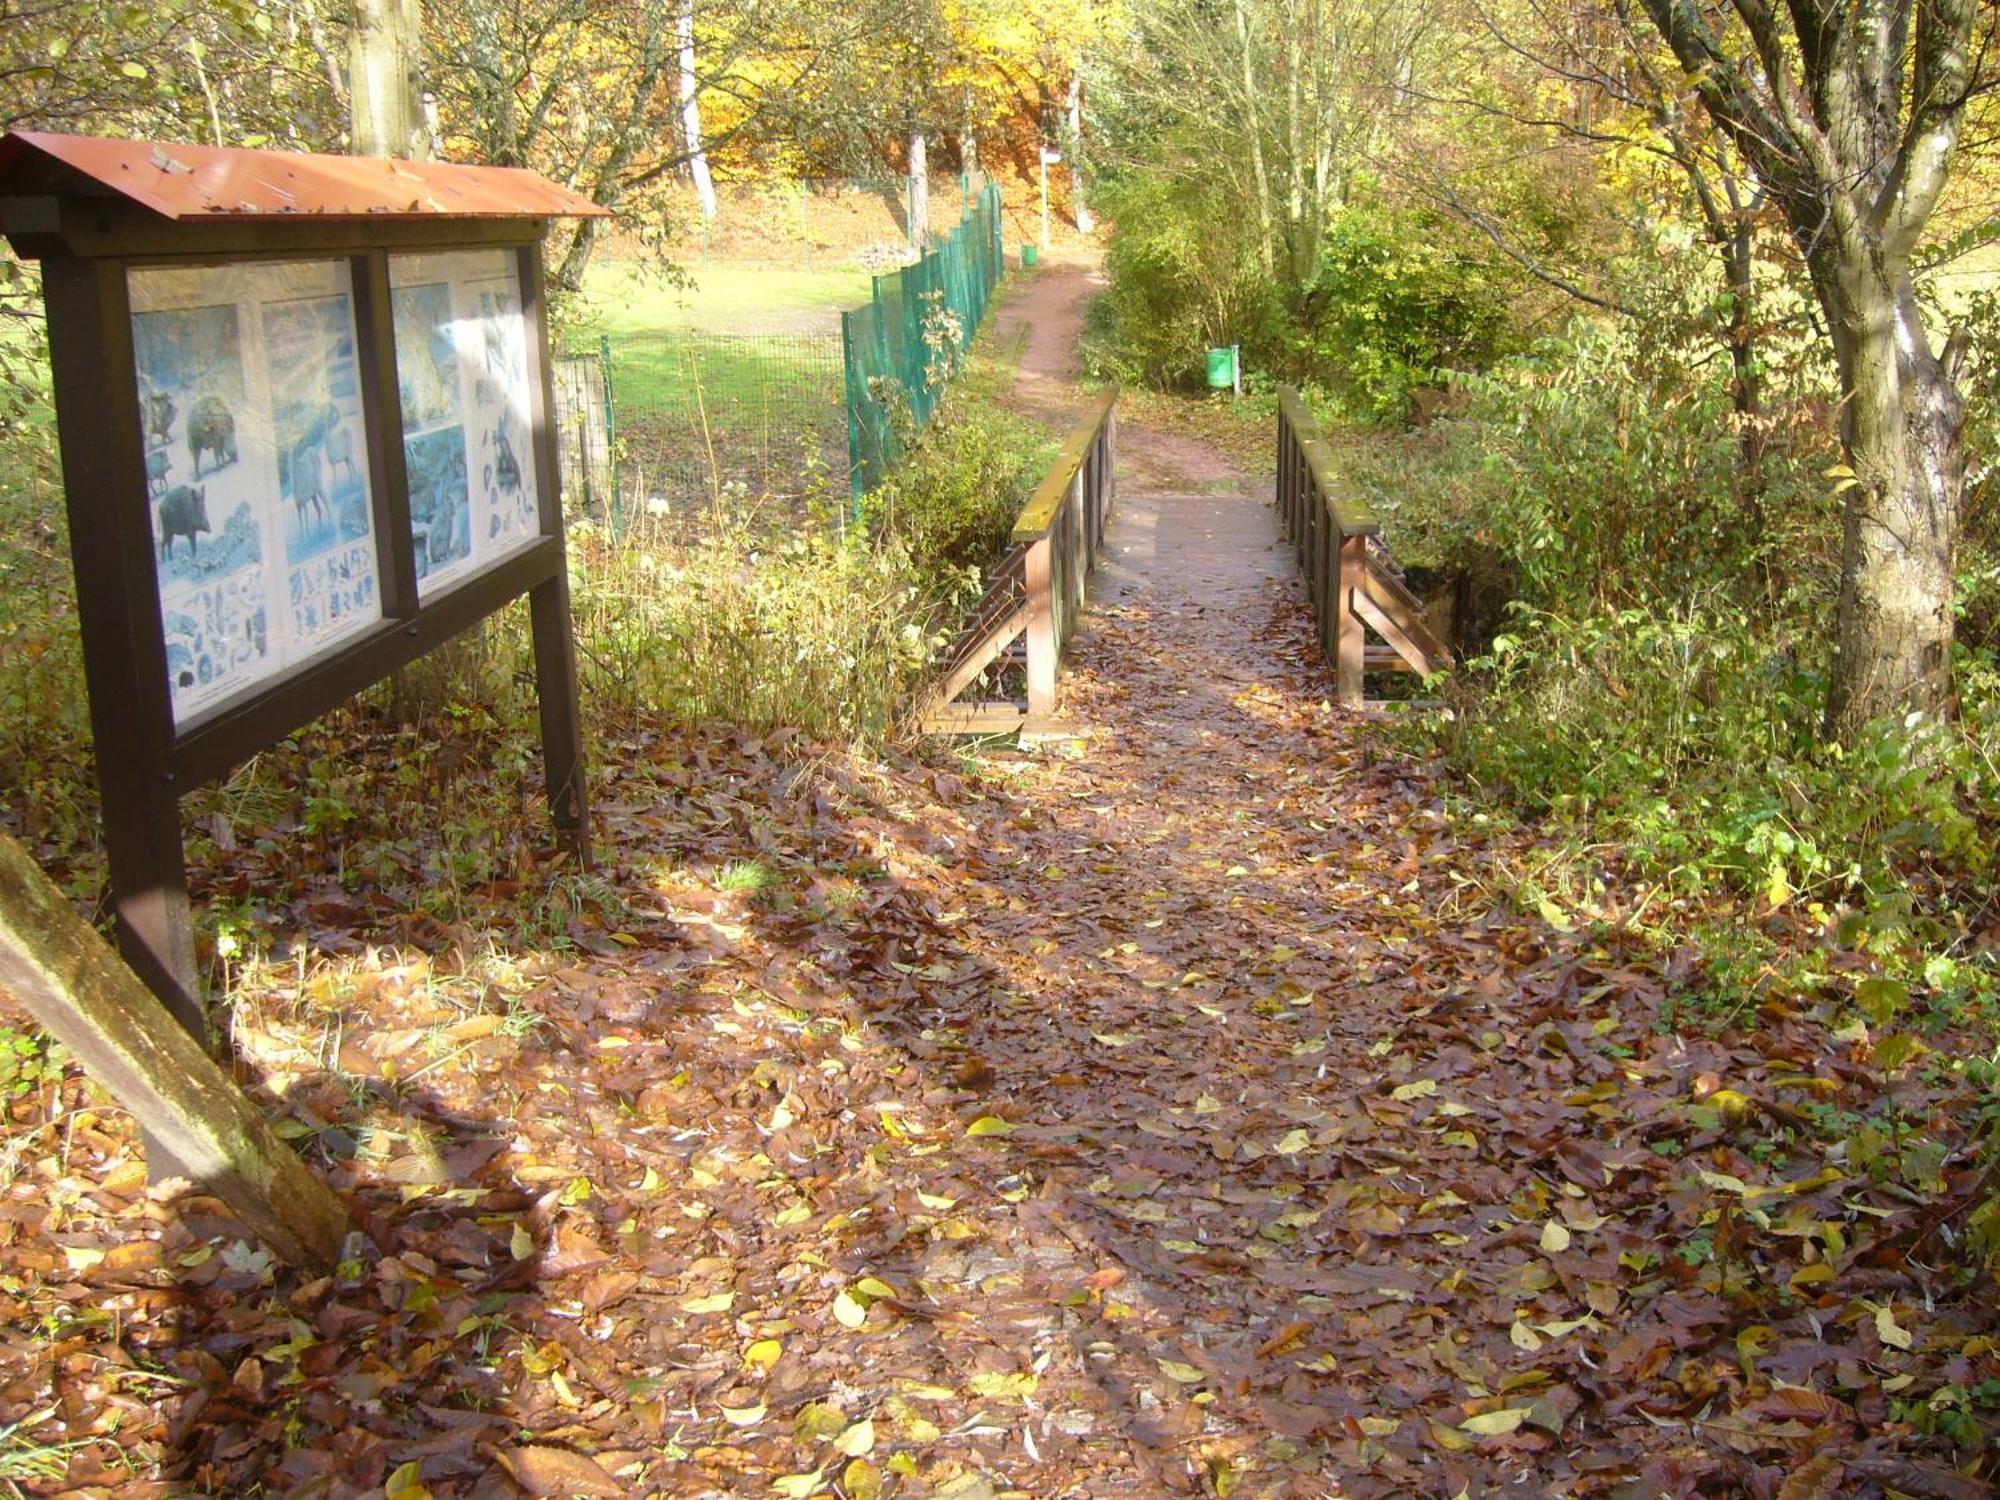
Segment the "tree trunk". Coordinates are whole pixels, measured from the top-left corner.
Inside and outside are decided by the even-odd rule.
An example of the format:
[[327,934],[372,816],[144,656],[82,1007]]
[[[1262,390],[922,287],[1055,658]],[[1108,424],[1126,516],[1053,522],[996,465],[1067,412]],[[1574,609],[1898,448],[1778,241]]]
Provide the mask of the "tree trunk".
[[1273,269],[1273,222],[1270,179],[1264,149],[1253,31],[1245,0],[1236,0],[1235,14],[1246,128],[1255,184],[1255,194],[1260,231],[1260,258],[1266,273]]
[[1824,250],[1813,262],[1814,281],[1832,333],[1845,395],[1843,433],[1848,462],[1842,588],[1827,717],[1829,731],[1844,738],[1873,718],[1915,710],[1941,711],[1949,697],[1955,536],[1964,482],[1963,407],[1950,373],[1931,351],[1908,272],[1888,281],[1871,255]]
[[909,135],[909,234],[912,247],[921,252],[927,247],[929,236],[928,171],[925,133],[920,129],[914,129]]
[[429,133],[425,128],[420,106],[421,0],[354,0],[350,63],[350,149],[354,154],[420,160],[430,158]]
[[1072,69],[1067,98],[1068,149],[1074,223],[1079,233],[1088,234],[1094,229],[1094,219],[1085,199],[1085,186],[1082,156],[1083,125],[1082,102],[1082,81],[1080,72]]
[[285,1260],[321,1272],[333,1269],[349,1227],[348,1213],[335,1196],[274,1133],[260,1110],[83,919],[17,842],[0,832],[0,988],[73,1051],[83,1068],[143,1126],[151,1153],[162,1149],[176,1168],[223,1201]]
[[703,219],[711,223],[717,218],[717,201],[712,177],[702,140],[692,0],[684,0],[677,15],[680,111],[689,170],[696,189]]

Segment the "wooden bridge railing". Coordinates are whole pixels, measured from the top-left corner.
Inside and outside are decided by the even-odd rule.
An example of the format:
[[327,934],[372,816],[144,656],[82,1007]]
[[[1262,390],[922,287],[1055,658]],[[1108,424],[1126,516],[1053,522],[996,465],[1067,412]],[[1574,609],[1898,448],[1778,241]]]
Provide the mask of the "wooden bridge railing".
[[[1335,667],[1337,695],[1342,706],[1363,707],[1366,671],[1413,671],[1427,676],[1451,666],[1450,653],[1425,623],[1421,604],[1381,558],[1371,553],[1370,538],[1380,538],[1380,524],[1370,506],[1335,483],[1332,458],[1313,416],[1293,387],[1280,387],[1277,446],[1277,501],[1281,524],[1308,582],[1323,648]],[[1372,646],[1367,637],[1371,628],[1385,644]]]
[[[1054,717],[1059,666],[1084,605],[1089,575],[1094,573],[1115,499],[1116,387],[1091,401],[1015,523],[1008,552],[945,662],[942,676],[921,719],[923,729],[938,733],[995,734],[1038,725]],[[958,698],[1005,658],[1024,669],[1025,698],[959,702]]]

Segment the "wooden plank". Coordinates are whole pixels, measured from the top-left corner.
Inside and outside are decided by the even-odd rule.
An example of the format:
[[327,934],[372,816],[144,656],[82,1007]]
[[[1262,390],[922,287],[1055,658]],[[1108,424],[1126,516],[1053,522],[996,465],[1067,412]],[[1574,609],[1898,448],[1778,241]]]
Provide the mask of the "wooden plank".
[[1083,463],[1101,425],[1108,419],[1117,399],[1118,389],[1115,385],[1092,400],[1067,437],[1055,460],[1015,522],[1011,538],[1016,544],[1031,542],[1045,536],[1055,522],[1070,491],[1072,481]]
[[1398,622],[1379,607],[1363,587],[1355,591],[1353,603],[1355,612],[1363,622],[1383,636],[1395,653],[1408,663],[1410,669],[1425,676],[1442,669],[1442,665],[1404,632]]
[[1025,603],[1019,606],[972,650],[964,655],[959,665],[950,673],[934,695],[935,712],[947,706],[980,675],[1006,652],[1011,645],[1026,632],[1030,611]]
[[556,442],[544,270],[540,241],[517,251],[517,269],[525,328],[530,408],[528,415],[543,537],[555,545],[557,565],[553,575],[530,590],[529,606],[545,776],[545,793],[559,842],[581,866],[590,867],[589,818],[580,705]]
[[0,833],[0,987],[61,1041],[194,1182],[223,1201],[284,1260],[323,1273],[336,1265],[349,1225],[348,1214],[335,1196],[274,1133],[262,1113],[105,943],[14,839]]
[[1387,571],[1371,556],[1364,584],[1367,594],[1427,655],[1447,669],[1453,664],[1453,653],[1430,629],[1421,603],[1402,581]]
[[1362,619],[1355,611],[1355,601],[1361,593],[1360,575],[1365,571],[1367,543],[1365,537],[1353,536],[1339,540],[1336,561],[1336,581],[1333,600],[1336,635],[1335,651],[1337,696],[1343,707],[1355,708],[1362,705],[1365,635]]
[[1356,605],[1365,620],[1408,659],[1414,669],[1426,675],[1452,667],[1451,652],[1437,639],[1423,619],[1420,605],[1400,582],[1384,572],[1371,557],[1364,573]]
[[50,353],[93,738],[120,951],[195,1038],[206,1038],[184,865],[178,798],[195,784],[169,758],[174,733],[151,521],[138,404],[133,397],[131,319],[125,267],[120,261],[80,262],[58,256],[43,267]]
[[1391,645],[1368,644],[1364,650],[1364,670],[1368,672],[1391,672],[1410,673],[1416,670],[1397,648]]
[[1031,713],[1050,716],[1054,713],[1056,677],[1060,651],[1053,593],[1053,541],[1045,535],[1031,544],[1026,555],[1028,678],[1028,699]]
[[988,735],[1009,733],[1021,729],[1031,721],[1026,705],[1003,700],[962,704],[946,704],[925,715],[920,724],[923,733],[950,735]]

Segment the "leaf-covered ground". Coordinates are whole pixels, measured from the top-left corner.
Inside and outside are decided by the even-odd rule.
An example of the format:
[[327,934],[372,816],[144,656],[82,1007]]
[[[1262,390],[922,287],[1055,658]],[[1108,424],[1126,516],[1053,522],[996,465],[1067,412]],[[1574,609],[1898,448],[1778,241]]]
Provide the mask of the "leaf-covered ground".
[[[631,731],[597,748],[598,874],[553,872],[524,845],[516,877],[462,897],[512,914],[526,888],[567,894],[539,934],[416,918],[422,884],[452,875],[433,832],[372,852],[283,806],[208,832],[202,900],[236,902],[280,947],[239,974],[235,1046],[275,1114],[354,1205],[369,1238],[334,1278],[306,1281],[271,1264],[207,1199],[149,1197],[129,1128],[74,1080],[21,1095],[0,1241],[0,1476],[36,1494],[993,1496],[1982,1495],[1983,1406],[2000,1374],[1991,1282],[1962,1275],[1948,1212],[1969,1173],[1943,1156],[1937,1198],[1857,1159],[1846,1123],[1893,1097],[1911,1124],[1954,1146],[1977,1112],[1915,1067],[1885,1077],[1861,1033],[1767,1007],[1755,1032],[1708,1040],[1661,1026],[1662,964],[1616,921],[1565,932],[1494,899],[1510,839],[1453,825],[1431,768],[1323,701],[1326,673],[1263,506],[1241,498],[1129,496],[1107,589],[1065,684],[1080,743],[1037,752],[870,762],[779,738]],[[406,740],[349,747],[386,782]],[[424,785],[442,822],[480,777]],[[467,760],[483,766],[505,743],[471,736]]]

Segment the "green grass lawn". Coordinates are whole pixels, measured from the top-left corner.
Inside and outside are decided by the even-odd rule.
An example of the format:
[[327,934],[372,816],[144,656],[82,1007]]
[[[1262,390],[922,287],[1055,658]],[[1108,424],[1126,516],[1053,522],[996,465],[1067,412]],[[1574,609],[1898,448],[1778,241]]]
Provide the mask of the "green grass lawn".
[[592,316],[578,328],[579,337],[681,328],[717,333],[838,332],[840,310],[867,303],[871,294],[870,273],[853,267],[811,271],[718,263],[695,273],[690,284],[676,284],[632,261],[612,261],[595,263],[586,279],[585,292]]
[[845,459],[845,414],[839,312],[870,299],[870,276],[856,269],[811,271],[717,264],[681,285],[626,261],[595,265],[585,286],[590,316],[568,333],[566,347],[582,353],[608,337],[618,426],[629,451],[668,484],[671,475],[688,485],[718,470],[760,488],[783,483],[804,464],[808,449]]

